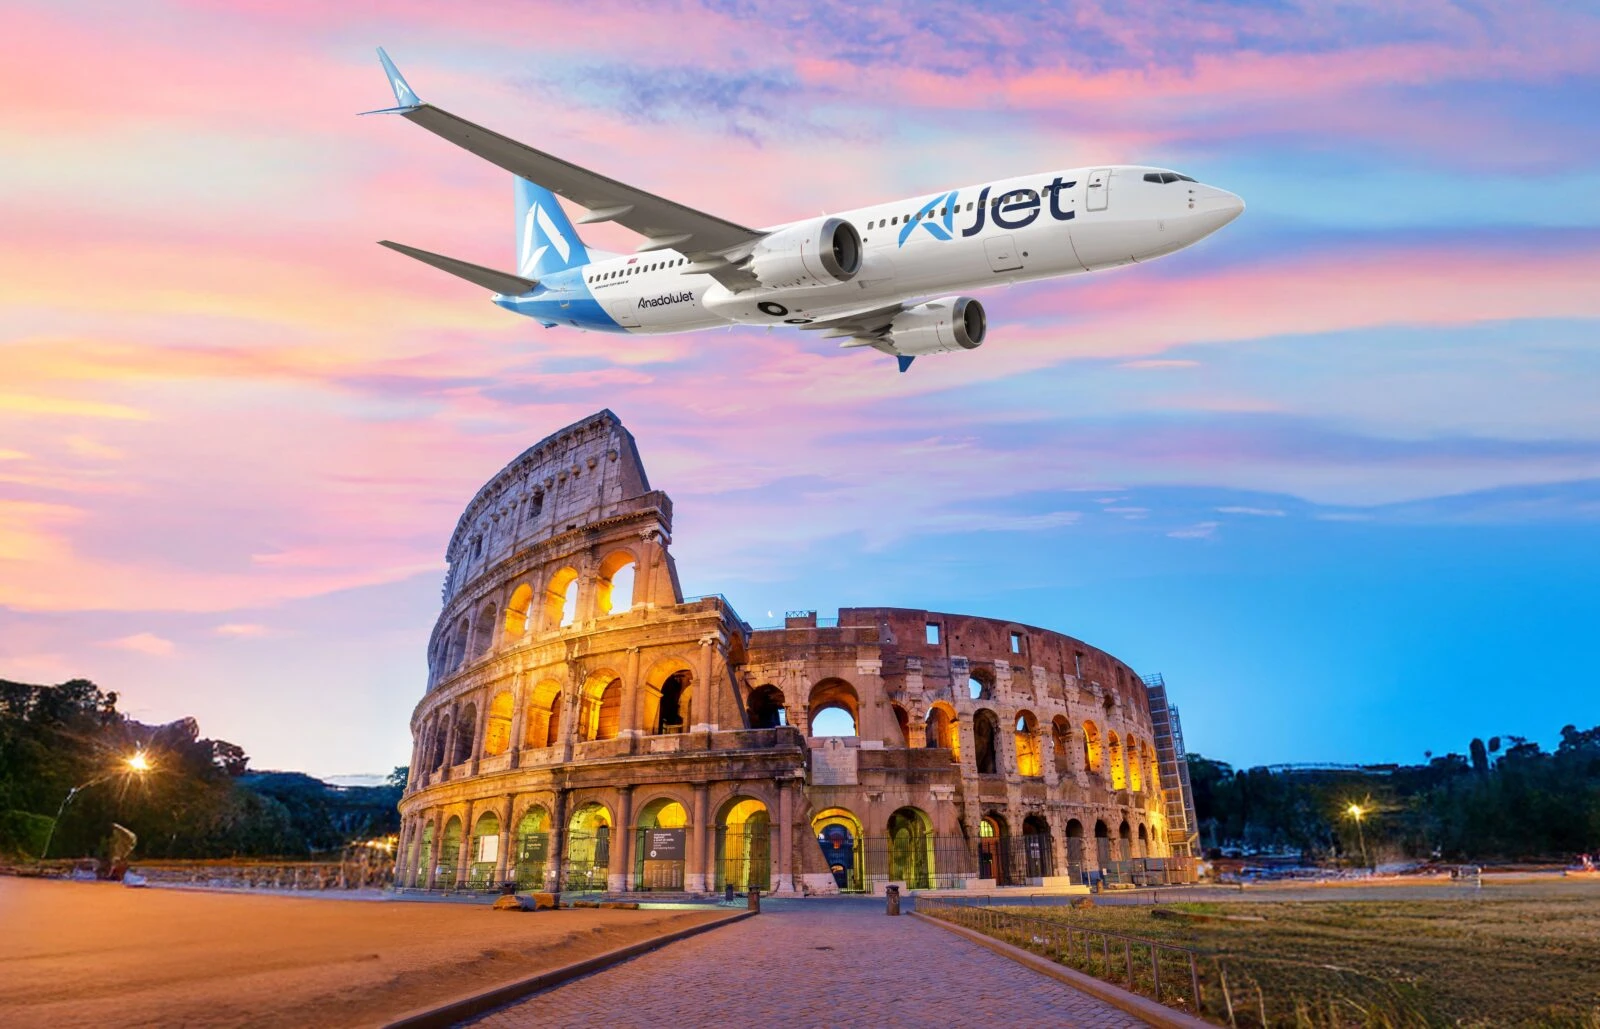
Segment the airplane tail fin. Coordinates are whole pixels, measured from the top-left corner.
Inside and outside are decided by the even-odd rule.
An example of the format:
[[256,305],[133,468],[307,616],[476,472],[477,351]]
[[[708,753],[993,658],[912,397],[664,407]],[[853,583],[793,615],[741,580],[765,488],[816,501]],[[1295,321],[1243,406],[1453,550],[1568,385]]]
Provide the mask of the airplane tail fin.
[[553,273],[588,264],[591,259],[588,249],[578,236],[573,225],[551,191],[519,176],[515,182],[518,275],[530,279],[540,279]]

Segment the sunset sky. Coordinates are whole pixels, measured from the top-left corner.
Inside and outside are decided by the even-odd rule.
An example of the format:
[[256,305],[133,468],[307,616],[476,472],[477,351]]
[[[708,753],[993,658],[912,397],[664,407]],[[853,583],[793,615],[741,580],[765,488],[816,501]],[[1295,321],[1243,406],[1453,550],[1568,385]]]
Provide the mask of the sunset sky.
[[[780,621],[785,609],[892,604],[1006,617],[1074,634],[1168,680],[1192,750],[1235,762],[1420,760],[1495,733],[1553,742],[1561,725],[1600,723],[1594,661],[1600,615],[1600,16],[1592,3],[1148,4],[649,4],[10,3],[0,9],[0,658],[0,678],[37,682],[92,677],[147,722],[191,715],[268,767],[371,774],[405,762],[450,530],[476,488],[550,430],[607,406],[634,432],[653,484],[675,499],[674,549],[686,593],[724,592],[752,625]],[[383,44],[425,100],[574,161],[750,226],[1046,169],[1112,163],[1167,165],[1243,196],[1246,214],[1205,243],[1151,265],[983,293],[991,330],[981,351],[924,358],[902,376],[889,358],[794,334],[747,329],[645,339],[550,330],[492,307],[484,292],[373,245],[387,237],[503,269],[514,266],[511,177],[399,119],[354,115],[393,102],[373,50]],[[585,237],[619,250],[634,244],[615,226]]]

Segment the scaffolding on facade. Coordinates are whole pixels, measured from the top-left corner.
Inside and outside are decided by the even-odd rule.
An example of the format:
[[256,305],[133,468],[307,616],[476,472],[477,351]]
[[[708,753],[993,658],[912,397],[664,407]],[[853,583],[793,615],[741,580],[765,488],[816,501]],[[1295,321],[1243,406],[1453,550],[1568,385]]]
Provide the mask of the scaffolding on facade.
[[1176,857],[1198,857],[1200,851],[1190,776],[1178,709],[1169,703],[1162,674],[1156,674],[1143,677],[1147,692],[1165,802],[1166,833],[1171,854]]

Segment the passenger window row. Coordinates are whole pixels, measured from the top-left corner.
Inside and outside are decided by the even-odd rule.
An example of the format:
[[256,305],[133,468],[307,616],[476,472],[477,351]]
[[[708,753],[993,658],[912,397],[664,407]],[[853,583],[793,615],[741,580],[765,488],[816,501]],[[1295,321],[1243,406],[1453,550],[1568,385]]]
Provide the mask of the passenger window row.
[[639,273],[681,266],[688,263],[687,258],[680,258],[671,261],[657,262],[646,265],[638,265],[606,273],[597,277],[594,281],[605,281]]

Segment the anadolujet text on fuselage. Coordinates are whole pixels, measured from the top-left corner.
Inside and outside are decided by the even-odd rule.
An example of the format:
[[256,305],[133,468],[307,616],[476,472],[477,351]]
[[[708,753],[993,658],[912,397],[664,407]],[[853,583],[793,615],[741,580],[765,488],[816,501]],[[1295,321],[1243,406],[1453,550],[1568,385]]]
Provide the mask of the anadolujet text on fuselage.
[[[419,100],[382,49],[378,50],[398,105],[379,114],[394,112],[516,175],[517,272],[495,270],[389,241],[384,245],[495,292],[493,303],[552,326],[627,333],[672,333],[738,324],[793,326],[897,356],[902,371],[919,355],[978,348],[986,337],[984,306],[962,291],[1103,269],[1154,259],[1192,245],[1235,219],[1245,206],[1239,197],[1170,170],[1138,166],[1085,167],[1033,174],[761,229],[748,228],[613,180],[492,132]],[[578,224],[613,221],[645,237],[631,256],[587,248],[555,197],[559,195],[588,211]]]

